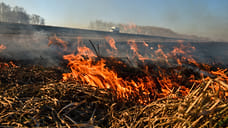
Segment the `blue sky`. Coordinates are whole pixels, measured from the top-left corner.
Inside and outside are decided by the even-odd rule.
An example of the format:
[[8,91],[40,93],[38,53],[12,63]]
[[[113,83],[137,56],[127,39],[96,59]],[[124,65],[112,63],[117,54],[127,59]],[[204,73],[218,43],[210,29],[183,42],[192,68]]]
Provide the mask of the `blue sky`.
[[228,40],[228,0],[0,0],[0,2],[3,2],[12,6],[16,6],[17,5],[25,8],[26,11],[31,14],[37,14],[45,18],[46,24],[51,25],[63,26],[81,28],[86,28],[90,21],[99,20],[109,21],[117,23],[133,23],[141,25],[146,25],[162,27],[171,29],[176,32],[184,34],[198,35],[210,37],[216,39],[223,39]]

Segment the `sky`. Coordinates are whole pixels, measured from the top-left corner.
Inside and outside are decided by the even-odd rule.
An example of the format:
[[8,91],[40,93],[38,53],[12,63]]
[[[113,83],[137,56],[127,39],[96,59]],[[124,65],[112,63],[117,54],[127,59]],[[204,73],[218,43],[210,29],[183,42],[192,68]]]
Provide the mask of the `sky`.
[[20,6],[24,8],[30,14],[37,14],[41,16],[45,19],[47,25],[63,26],[67,27],[82,28],[86,28],[89,24],[90,21],[101,20],[109,22],[120,23],[133,23],[138,25],[153,26],[168,28],[178,33],[183,34],[195,35],[207,37],[218,40],[223,40],[228,41],[228,0],[0,0],[0,2],[3,2],[11,6]]

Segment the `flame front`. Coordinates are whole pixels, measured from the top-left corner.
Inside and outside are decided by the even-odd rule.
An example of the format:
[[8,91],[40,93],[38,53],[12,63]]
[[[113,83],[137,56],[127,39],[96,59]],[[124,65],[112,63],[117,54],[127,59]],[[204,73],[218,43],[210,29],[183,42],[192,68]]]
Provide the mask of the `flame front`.
[[[211,72],[210,69],[211,67],[207,65],[201,65],[196,62],[190,53],[196,48],[192,47],[187,47],[180,43],[180,47],[174,47],[173,50],[168,53],[164,52],[161,45],[158,45],[157,49],[151,48],[145,41],[141,42],[141,45],[146,53],[140,53],[139,48],[134,40],[130,40],[125,44],[129,46],[129,53],[134,53],[130,55],[126,55],[130,61],[134,59],[136,64],[138,60],[143,63],[143,66],[136,67],[132,68],[124,62],[114,58],[116,57],[112,55],[118,55],[118,49],[116,43],[114,39],[110,37],[104,37],[112,50],[111,54],[111,58],[104,57],[96,55],[90,48],[83,44],[82,38],[78,38],[77,46],[75,50],[71,54],[62,56],[64,59],[68,61],[68,66],[72,72],[63,74],[63,80],[66,81],[73,80],[79,83],[83,84],[87,84],[93,86],[110,90],[114,94],[116,95],[118,99],[126,100],[135,99],[140,103],[148,103],[154,99],[154,97],[163,97],[168,95],[172,92],[174,88],[178,88],[183,95],[187,95],[190,89],[186,86],[190,86],[194,83],[200,83],[203,79],[203,75],[199,76],[194,74],[184,75],[182,74],[183,70],[181,67],[184,63],[192,64],[197,67],[204,66],[205,71],[213,75],[220,76],[219,78],[228,83],[227,76],[224,70],[218,69],[217,71]],[[118,70],[122,70],[128,68],[131,71],[125,72],[130,74],[132,70],[136,70],[140,73],[136,73],[135,76],[123,77],[118,73]],[[144,60],[148,60],[156,64],[157,61],[162,62],[157,64],[156,67],[150,67],[144,63]],[[158,65],[163,64],[167,66],[173,64],[171,63],[176,63],[177,67],[172,69],[167,68],[163,68]],[[111,64],[112,65],[117,68],[112,68]]]
[[[69,61],[68,65],[71,69],[71,73],[64,73],[63,76],[63,80],[65,81],[73,78],[75,80],[84,84],[88,84],[94,86],[102,88],[112,89],[116,94],[118,98],[121,98],[128,99],[131,94],[140,96],[140,91],[144,90],[143,93],[147,95],[146,97],[155,95],[153,94],[155,89],[152,89],[155,85],[150,79],[149,77],[142,78],[138,78],[137,81],[127,81],[120,77],[118,77],[118,74],[114,71],[106,67],[106,60],[101,58],[99,61],[95,62],[93,57],[96,57],[90,49],[84,46],[85,47],[79,47],[78,50],[78,54],[76,55],[72,54],[68,55],[64,55],[63,58]],[[141,99],[145,99],[144,95]]]
[[[157,76],[151,75],[151,74],[146,67],[141,69],[141,73],[147,74],[140,77],[133,78],[125,78],[125,79],[118,75],[118,74],[115,70],[108,67],[106,63],[108,63],[106,59],[98,56],[94,54],[92,50],[87,47],[83,45],[79,46],[78,44],[77,50],[77,54],[64,55],[63,58],[69,62],[68,65],[72,71],[69,73],[63,73],[63,81],[71,80],[75,80],[80,83],[87,84],[98,87],[112,90],[112,92],[116,94],[119,99],[128,99],[132,97],[137,97],[138,101],[142,103],[150,102],[154,96],[161,97],[167,95],[171,92],[173,87],[178,87],[180,86],[185,95],[189,90],[183,86],[179,85],[170,78],[167,74],[161,73],[157,73]],[[133,52],[133,58],[137,58],[142,61],[145,59],[138,51],[138,48],[134,40],[129,40],[127,44],[128,44]],[[114,39],[110,37],[105,38],[113,50],[117,50]],[[162,51],[160,47],[155,53],[160,54],[167,59],[167,55]],[[124,65],[124,63],[120,61],[113,60],[112,63],[116,63],[116,65],[121,64],[119,65]],[[148,48],[148,45],[145,41],[141,44]],[[159,92],[159,88],[161,88]]]

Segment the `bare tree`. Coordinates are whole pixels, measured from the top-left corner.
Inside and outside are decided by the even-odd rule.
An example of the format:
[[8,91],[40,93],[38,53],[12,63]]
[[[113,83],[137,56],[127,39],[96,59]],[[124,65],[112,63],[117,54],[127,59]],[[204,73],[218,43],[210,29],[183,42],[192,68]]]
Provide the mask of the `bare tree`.
[[45,23],[45,22],[44,18],[43,18],[38,15],[34,14],[30,16],[31,15],[27,14],[24,8],[16,6],[14,7],[13,8],[8,5],[7,5],[4,3],[0,3],[0,22],[10,22],[15,23],[30,24],[28,23],[33,24],[39,24],[44,25]]
[[29,16],[24,9],[25,8],[23,8],[16,6],[13,8],[12,14],[13,12],[16,19],[17,19],[17,23],[21,23],[28,24],[30,19],[29,20]]
[[4,3],[0,3],[0,20],[4,22],[8,22],[9,20],[9,16],[8,18],[9,13],[11,10],[10,6],[9,6]]

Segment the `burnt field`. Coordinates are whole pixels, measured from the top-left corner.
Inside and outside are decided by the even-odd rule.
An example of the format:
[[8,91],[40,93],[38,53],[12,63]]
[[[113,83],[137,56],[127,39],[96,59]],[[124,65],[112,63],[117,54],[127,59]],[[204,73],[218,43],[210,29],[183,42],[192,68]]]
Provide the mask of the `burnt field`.
[[71,29],[55,27],[31,26],[12,24],[5,24],[0,33],[0,126],[7,127],[11,126],[24,127],[43,127],[47,126],[52,127],[226,127],[228,119],[228,100],[228,76],[227,71],[228,59],[228,43],[220,42],[198,42],[191,40],[128,34],[116,34],[107,32]]

